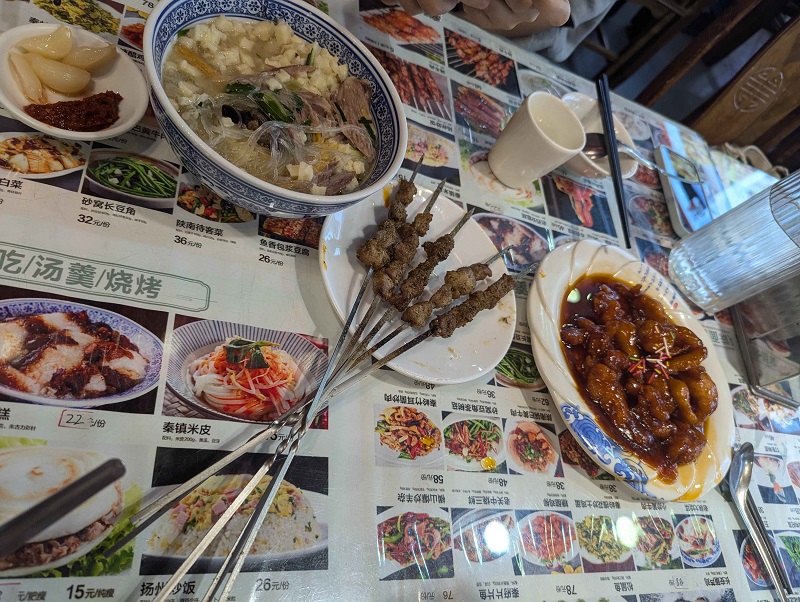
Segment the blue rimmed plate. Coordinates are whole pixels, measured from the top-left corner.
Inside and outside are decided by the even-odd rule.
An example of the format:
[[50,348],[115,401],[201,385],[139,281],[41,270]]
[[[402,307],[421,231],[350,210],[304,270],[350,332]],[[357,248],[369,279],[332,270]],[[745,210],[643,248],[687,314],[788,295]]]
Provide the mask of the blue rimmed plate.
[[265,420],[254,420],[219,411],[194,394],[192,380],[188,368],[191,362],[212,351],[231,337],[239,337],[254,341],[267,340],[279,344],[281,349],[291,355],[298,367],[300,373],[296,389],[296,400],[316,392],[327,365],[327,356],[307,339],[297,334],[222,321],[210,320],[201,320],[181,326],[173,331],[167,368],[167,385],[179,398],[191,407],[208,416],[221,419],[260,424],[264,424]]
[[[714,488],[727,473],[735,434],[731,398],[725,375],[707,333],[669,282],[656,271],[620,248],[587,240],[565,244],[547,255],[538,268],[528,299],[528,318],[531,330],[532,346],[537,365],[563,419],[578,442],[599,466],[641,494],[652,498],[671,501],[696,499]],[[658,475],[657,471],[613,441],[595,421],[593,411],[585,401],[570,371],[560,336],[561,307],[565,294],[585,274],[606,274],[634,285],[641,284],[642,292],[662,302],[674,323],[692,329],[709,351],[703,366],[717,386],[719,396],[718,407],[708,420],[705,428],[708,444],[694,464],[679,466],[677,479],[672,483],[665,483]]]
[[[150,85],[151,103],[156,117],[173,150],[187,169],[223,198],[254,212],[286,217],[315,217],[334,213],[352,205],[383,188],[401,167],[407,144],[407,127],[402,103],[391,80],[375,57],[344,27],[324,13],[301,0],[164,0],[157,4],[147,20],[143,41],[145,68]],[[371,106],[377,144],[375,163],[366,179],[355,192],[333,196],[319,196],[291,191],[268,183],[246,172],[223,158],[191,130],[170,102],[160,80],[163,63],[172,45],[181,31],[201,21],[212,19],[220,15],[253,20],[285,21],[301,39],[316,42],[348,67],[348,74],[365,80],[372,91]]]
[[0,384],[0,394],[19,400],[61,407],[80,408],[91,408],[131,400],[148,392],[158,384],[163,350],[162,341],[143,326],[126,317],[114,312],[79,303],[51,299],[35,298],[23,298],[0,301],[0,320],[48,313],[85,311],[92,321],[103,322],[129,339],[139,348],[139,353],[149,361],[144,379],[130,389],[121,393],[90,399],[67,399],[41,396],[23,392]]

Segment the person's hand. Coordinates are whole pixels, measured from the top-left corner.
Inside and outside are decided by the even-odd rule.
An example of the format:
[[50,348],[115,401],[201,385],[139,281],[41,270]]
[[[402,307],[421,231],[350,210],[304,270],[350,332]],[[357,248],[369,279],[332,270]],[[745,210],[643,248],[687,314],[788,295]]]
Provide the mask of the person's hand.
[[462,1],[465,7],[469,6],[474,9],[481,10],[486,9],[492,0],[382,0],[384,4],[391,6],[400,6],[402,10],[410,15],[414,15],[422,13],[431,16],[442,15],[451,12],[459,2]]
[[522,24],[536,22],[540,30],[563,25],[569,19],[570,7],[568,0],[490,0],[488,6],[484,9],[478,9],[472,6],[464,4],[464,13],[468,20],[485,29],[507,31],[511,30]]

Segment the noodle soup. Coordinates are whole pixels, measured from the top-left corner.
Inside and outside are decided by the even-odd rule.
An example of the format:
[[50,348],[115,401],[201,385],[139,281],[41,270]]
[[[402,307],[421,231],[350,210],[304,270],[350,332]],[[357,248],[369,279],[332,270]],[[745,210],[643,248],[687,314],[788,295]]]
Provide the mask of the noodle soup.
[[328,196],[347,193],[357,189],[370,172],[376,153],[376,134],[370,107],[372,92],[365,81],[348,75],[348,69],[326,50],[295,35],[285,22],[251,21],[219,16],[181,31],[162,67],[162,84],[170,101],[189,127],[225,159],[264,181],[298,192]]

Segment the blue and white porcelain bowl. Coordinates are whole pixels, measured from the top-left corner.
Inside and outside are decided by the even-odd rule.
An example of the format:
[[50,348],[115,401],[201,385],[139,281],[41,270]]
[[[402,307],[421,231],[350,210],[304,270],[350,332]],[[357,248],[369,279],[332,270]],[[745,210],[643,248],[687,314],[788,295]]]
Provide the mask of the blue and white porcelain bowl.
[[[600,467],[642,495],[656,499],[670,501],[691,501],[709,492],[723,479],[729,468],[735,435],[732,402],[726,376],[709,336],[671,284],[655,270],[620,248],[589,240],[582,240],[561,246],[549,253],[539,265],[528,298],[528,318],[535,361],[557,408],[566,425],[579,444]],[[701,364],[717,386],[719,396],[717,410],[706,420],[705,429],[707,444],[700,456],[692,463],[679,466],[677,480],[665,482],[655,469],[616,442],[596,420],[594,411],[583,397],[580,387],[571,373],[560,337],[562,305],[566,295],[583,275],[610,275],[633,286],[640,284],[642,293],[660,302],[673,323],[688,328],[701,339],[709,354]]]
[[[360,201],[383,188],[400,168],[406,149],[407,133],[405,116],[400,99],[389,77],[371,53],[342,26],[321,11],[300,0],[161,0],[149,16],[144,33],[144,50],[146,74],[150,84],[150,96],[155,115],[174,151],[186,168],[220,196],[251,211],[292,218],[321,216],[337,212]],[[334,196],[319,196],[296,192],[273,185],[255,177],[223,158],[190,129],[169,101],[161,82],[162,65],[180,30],[221,15],[256,20],[285,21],[299,37],[311,42],[315,41],[348,66],[349,73],[366,81],[372,90],[372,109],[378,143],[377,157],[371,173],[356,192]]]

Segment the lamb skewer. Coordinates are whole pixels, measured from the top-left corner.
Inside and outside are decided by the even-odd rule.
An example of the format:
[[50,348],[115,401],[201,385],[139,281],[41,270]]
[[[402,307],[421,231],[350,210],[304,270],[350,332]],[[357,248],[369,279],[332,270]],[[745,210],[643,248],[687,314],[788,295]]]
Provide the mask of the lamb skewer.
[[[339,393],[360,381],[380,367],[432,336],[450,337],[456,329],[466,325],[482,310],[493,308],[510,291],[514,289],[515,279],[506,274],[486,289],[471,293],[467,300],[449,309],[446,313],[432,321],[430,329],[404,345],[381,361],[325,393],[322,400],[323,404]],[[307,410],[303,410],[302,417],[276,451],[265,464],[271,466],[279,455],[288,450],[279,474],[272,479],[253,514],[237,540],[233,553],[224,565],[228,565],[235,556],[236,562],[222,596],[228,592],[246,557],[258,528],[266,514],[284,477],[288,467],[297,450],[300,439],[306,431],[314,416],[314,406],[319,402],[319,395]],[[223,566],[214,582],[214,590],[218,588],[227,569]],[[254,487],[260,481],[261,477],[257,476],[250,480]],[[434,324],[441,319],[441,324]]]
[[528,272],[527,270],[514,277],[505,274],[498,280],[485,289],[471,293],[467,299],[461,303],[452,307],[448,311],[432,320],[428,329],[360,372],[333,386],[326,395],[330,399],[357,384],[376,371],[406,352],[414,348],[429,338],[434,337],[449,338],[455,330],[470,323],[481,310],[494,308],[508,292],[513,290],[517,279]]
[[[297,420],[299,411],[311,405],[312,399],[307,399],[286,412],[269,424],[265,428],[221,460],[187,481],[161,496],[130,518],[135,530],[115,544],[108,552],[109,556],[123,547],[172,506],[177,501],[237,458],[267,441],[279,430]],[[339,339],[329,361],[329,366],[317,392],[321,392],[324,385],[330,381],[331,372],[340,356],[343,343],[362,301],[375,269],[383,266],[378,259],[365,257],[364,264],[368,269]],[[397,206],[393,213],[405,223],[405,208],[412,201],[416,191],[413,181],[422,163],[422,158],[417,164],[409,179],[401,181],[394,203],[390,207]],[[370,254],[380,254],[380,250],[385,244],[387,234],[380,235],[381,226],[379,232],[372,240],[380,237],[381,245],[372,244]],[[366,248],[368,241],[358,249]],[[387,229],[384,225],[387,220],[380,225]]]
[[398,229],[402,237],[391,249],[392,259],[374,274],[372,285],[374,297],[357,327],[336,368],[334,374],[338,374],[345,367],[364,331],[371,321],[377,311],[382,300],[392,294],[397,282],[402,279],[417,250],[420,236],[426,235],[432,216],[431,210],[444,187],[444,180],[432,194],[426,206],[414,219],[412,223],[405,223]]
[[411,271],[408,276],[399,286],[399,292],[389,296],[387,300],[393,307],[388,308],[366,336],[354,344],[351,353],[343,358],[334,373],[334,379],[343,371],[354,365],[352,361],[355,357],[363,354],[369,344],[386,323],[395,318],[414,299],[422,294],[436,266],[448,257],[454,246],[454,238],[472,215],[474,210],[465,214],[450,233],[441,236],[435,241],[430,241],[423,244],[428,257]]
[[483,263],[478,263],[452,270],[445,274],[444,283],[428,300],[415,303],[409,306],[401,315],[402,323],[395,329],[357,357],[349,362],[349,366],[355,366],[409,328],[418,329],[425,325],[435,309],[446,308],[457,299],[467,295],[474,291],[480,281],[490,277],[492,272],[490,265],[510,250],[510,246],[489,258]]

